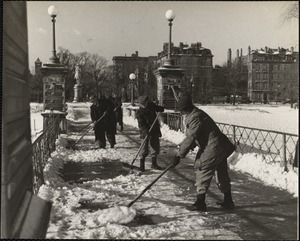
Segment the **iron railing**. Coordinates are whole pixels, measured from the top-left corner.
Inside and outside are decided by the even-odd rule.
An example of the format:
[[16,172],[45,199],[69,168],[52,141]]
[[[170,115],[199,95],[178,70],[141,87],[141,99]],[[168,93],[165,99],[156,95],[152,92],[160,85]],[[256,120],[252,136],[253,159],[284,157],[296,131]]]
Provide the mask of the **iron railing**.
[[47,127],[37,139],[33,142],[32,147],[33,154],[32,158],[33,164],[33,190],[34,194],[37,194],[40,187],[45,183],[44,180],[43,170],[46,164],[48,159],[51,155],[52,152],[55,151],[56,145],[55,147],[55,142],[58,137],[59,131],[59,124],[60,120],[59,116],[57,116],[52,118],[48,118],[48,122]]
[[[243,154],[246,153],[253,152],[262,154],[265,162],[278,162],[287,170],[288,165],[293,165],[293,163],[297,147],[296,146],[298,138],[298,135],[287,133],[275,131],[253,128],[248,127],[216,122],[221,131],[231,139],[237,147],[237,151]],[[178,131],[184,132],[184,117],[179,113],[169,113],[165,112],[160,115],[161,116],[160,120],[164,123],[168,125],[170,129]]]

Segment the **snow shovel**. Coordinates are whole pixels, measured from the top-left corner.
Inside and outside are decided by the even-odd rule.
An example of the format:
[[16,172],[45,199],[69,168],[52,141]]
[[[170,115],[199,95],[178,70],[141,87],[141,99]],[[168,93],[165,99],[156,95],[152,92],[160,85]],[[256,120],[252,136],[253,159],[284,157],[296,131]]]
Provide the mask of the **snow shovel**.
[[[70,146],[66,146],[66,149],[70,149],[70,148],[74,150],[75,145],[85,136],[88,132],[94,128],[95,127],[92,127],[88,129],[75,143]],[[96,122],[95,124],[96,124],[100,121],[105,117],[104,113]],[[92,121],[90,124],[93,123]]]
[[151,188],[152,185],[158,181],[158,179],[160,179],[169,169],[173,167],[173,163],[169,165],[160,175],[147,186],[136,198],[127,205],[127,207],[131,207],[146,191]]
[[130,166],[131,166],[131,172],[133,172],[133,165],[137,157],[145,143],[149,136],[149,134],[153,128],[155,123],[157,120],[159,116],[159,112],[158,112],[155,119],[152,124],[148,132],[148,133],[144,139],[137,152],[133,159],[133,160]]

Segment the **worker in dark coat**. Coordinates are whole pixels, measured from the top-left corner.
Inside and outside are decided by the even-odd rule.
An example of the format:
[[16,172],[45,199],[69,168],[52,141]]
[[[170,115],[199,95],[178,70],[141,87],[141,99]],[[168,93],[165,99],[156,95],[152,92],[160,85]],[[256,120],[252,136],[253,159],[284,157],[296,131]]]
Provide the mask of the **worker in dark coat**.
[[[142,139],[147,138],[140,152],[140,171],[145,171],[145,159],[148,155],[149,151],[149,146],[150,144],[152,164],[151,168],[160,170],[162,169],[157,163],[157,157],[160,152],[160,142],[159,138],[163,135],[161,135],[160,126],[158,121],[156,112],[164,112],[164,107],[155,104],[150,100],[148,96],[143,95],[138,98],[138,102],[141,107],[137,110],[136,117],[138,121],[138,126],[140,130],[140,138]],[[149,134],[149,131],[155,120],[155,124]]]
[[195,166],[196,170],[196,181],[195,185],[197,188],[197,200],[192,206],[188,207],[189,210],[196,211],[207,211],[205,200],[206,194],[212,179],[215,173],[217,185],[221,192],[224,193],[224,201],[218,204],[227,209],[234,209],[234,204],[231,193],[231,182],[228,171],[227,158],[234,152],[235,147],[229,140],[220,130],[212,118],[202,110],[194,106],[192,102],[192,98],[187,94],[181,96],[177,104],[178,109],[182,115],[186,115],[186,129],[185,138],[181,144],[178,153],[174,156],[173,167],[179,164],[181,158],[185,157],[189,151],[199,145],[199,150],[196,156]]
[[[99,146],[100,150],[101,148],[105,148],[106,145],[105,134],[106,123],[107,121],[105,117],[107,115],[106,111],[106,107],[105,104],[102,99],[97,100],[97,97],[93,95],[90,97],[90,101],[93,103],[90,108],[90,113],[91,119],[93,123],[94,127],[95,139],[95,141],[98,141]],[[99,121],[100,117],[102,119]]]
[[115,108],[114,103],[114,98],[111,96],[110,96],[106,99],[107,107],[107,113],[108,113],[107,117],[108,121],[107,120],[106,135],[108,140],[111,146],[111,148],[114,148],[114,146],[116,143],[116,137],[115,139],[116,131],[116,119],[114,109]]
[[114,110],[116,118],[116,125],[119,124],[121,132],[122,130],[123,132],[123,113],[121,97],[116,97],[114,101],[115,108]]

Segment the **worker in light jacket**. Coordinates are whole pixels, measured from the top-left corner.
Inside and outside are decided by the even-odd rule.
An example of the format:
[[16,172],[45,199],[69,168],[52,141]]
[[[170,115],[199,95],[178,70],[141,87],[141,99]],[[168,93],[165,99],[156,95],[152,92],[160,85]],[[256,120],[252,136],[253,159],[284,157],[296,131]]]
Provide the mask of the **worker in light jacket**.
[[224,195],[224,201],[220,203],[216,203],[227,209],[234,209],[234,204],[231,193],[231,182],[228,171],[227,158],[234,152],[235,147],[229,140],[220,130],[212,118],[206,113],[203,110],[199,109],[193,105],[191,96],[187,94],[182,95],[177,104],[177,108],[181,113],[182,115],[186,115],[186,136],[179,148],[178,152],[175,156],[173,162],[174,167],[180,163],[180,159],[185,157],[190,150],[194,149],[196,145],[199,146],[199,150],[196,156],[195,164],[196,172],[196,181],[195,185],[197,188],[197,199],[195,203],[186,209],[193,211],[206,211],[207,209],[205,201],[206,194],[214,174],[215,176],[218,187]]

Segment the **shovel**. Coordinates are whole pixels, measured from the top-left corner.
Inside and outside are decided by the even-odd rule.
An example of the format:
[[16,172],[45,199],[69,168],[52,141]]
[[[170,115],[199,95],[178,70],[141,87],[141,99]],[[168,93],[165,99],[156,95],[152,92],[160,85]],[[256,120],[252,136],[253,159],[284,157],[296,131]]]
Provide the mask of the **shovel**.
[[131,207],[146,191],[151,188],[152,185],[158,181],[158,179],[160,179],[169,169],[173,167],[173,163],[169,165],[160,175],[147,186],[138,196],[127,205],[127,207]]
[[[66,149],[70,149],[70,148],[74,150],[75,145],[85,136],[88,132],[94,128],[95,127],[92,127],[88,129],[75,143],[70,146],[66,146]],[[95,124],[96,124],[100,121],[105,117],[104,113],[96,122]],[[92,121],[89,125],[92,123],[93,123]]]

